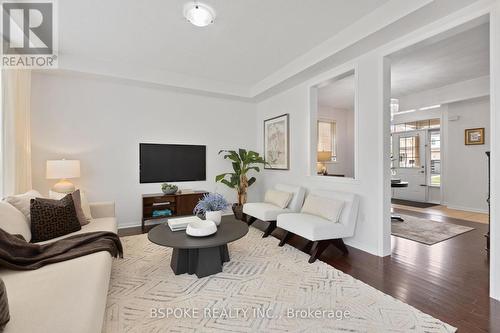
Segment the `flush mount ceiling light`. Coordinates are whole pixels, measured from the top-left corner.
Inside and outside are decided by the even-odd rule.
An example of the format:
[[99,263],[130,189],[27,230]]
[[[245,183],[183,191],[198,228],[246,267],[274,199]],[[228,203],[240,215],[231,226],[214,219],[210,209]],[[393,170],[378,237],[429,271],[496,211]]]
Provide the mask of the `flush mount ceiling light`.
[[194,3],[189,3],[184,6],[184,15],[187,20],[192,24],[199,27],[204,27],[210,24],[214,23],[215,17],[215,12],[212,8],[207,5],[196,2],[192,2]]

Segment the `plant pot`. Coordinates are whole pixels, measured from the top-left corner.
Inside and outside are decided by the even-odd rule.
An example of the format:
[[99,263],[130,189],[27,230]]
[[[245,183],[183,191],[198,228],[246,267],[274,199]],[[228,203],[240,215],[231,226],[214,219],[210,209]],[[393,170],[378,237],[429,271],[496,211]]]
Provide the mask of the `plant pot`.
[[243,205],[240,205],[235,203],[235,204],[232,205],[232,208],[235,218],[239,220],[243,220]]
[[220,224],[222,216],[222,211],[208,211],[206,212],[205,213],[205,219],[208,220],[213,221],[217,226]]

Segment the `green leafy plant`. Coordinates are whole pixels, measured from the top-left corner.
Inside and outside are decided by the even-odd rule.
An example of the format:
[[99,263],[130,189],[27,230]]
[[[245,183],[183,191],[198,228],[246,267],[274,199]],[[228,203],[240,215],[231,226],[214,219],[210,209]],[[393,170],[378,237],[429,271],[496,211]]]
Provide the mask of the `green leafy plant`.
[[219,155],[224,153],[224,159],[228,159],[232,162],[233,172],[220,174],[216,176],[216,182],[220,182],[237,191],[238,199],[238,205],[243,205],[247,200],[247,191],[250,186],[255,183],[256,179],[255,177],[247,178],[247,173],[252,170],[257,172],[261,171],[258,165],[263,165],[267,164],[264,159],[256,152],[243,149],[239,149],[237,153],[235,150],[220,150]]

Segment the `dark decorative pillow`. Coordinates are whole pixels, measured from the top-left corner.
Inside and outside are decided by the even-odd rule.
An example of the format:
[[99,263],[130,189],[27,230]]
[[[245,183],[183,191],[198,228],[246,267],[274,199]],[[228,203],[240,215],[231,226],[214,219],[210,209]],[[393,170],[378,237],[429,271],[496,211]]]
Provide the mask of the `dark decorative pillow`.
[[31,219],[31,231],[32,235],[31,242],[38,242],[52,239],[58,237],[80,230],[81,226],[78,220],[73,199],[70,193],[60,200],[56,200],[40,198],[31,199],[30,207]]
[[4,332],[3,331],[7,323],[9,322],[10,318],[8,299],[5,285],[2,279],[0,277],[0,332]]

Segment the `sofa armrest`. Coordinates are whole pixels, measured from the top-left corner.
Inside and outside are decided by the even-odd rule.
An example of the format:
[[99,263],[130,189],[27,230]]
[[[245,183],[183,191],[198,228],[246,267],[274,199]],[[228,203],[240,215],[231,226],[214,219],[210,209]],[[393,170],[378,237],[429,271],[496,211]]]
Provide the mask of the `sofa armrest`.
[[96,202],[88,204],[90,205],[91,214],[93,218],[98,218],[115,217],[115,203],[111,201],[107,201],[109,202]]

